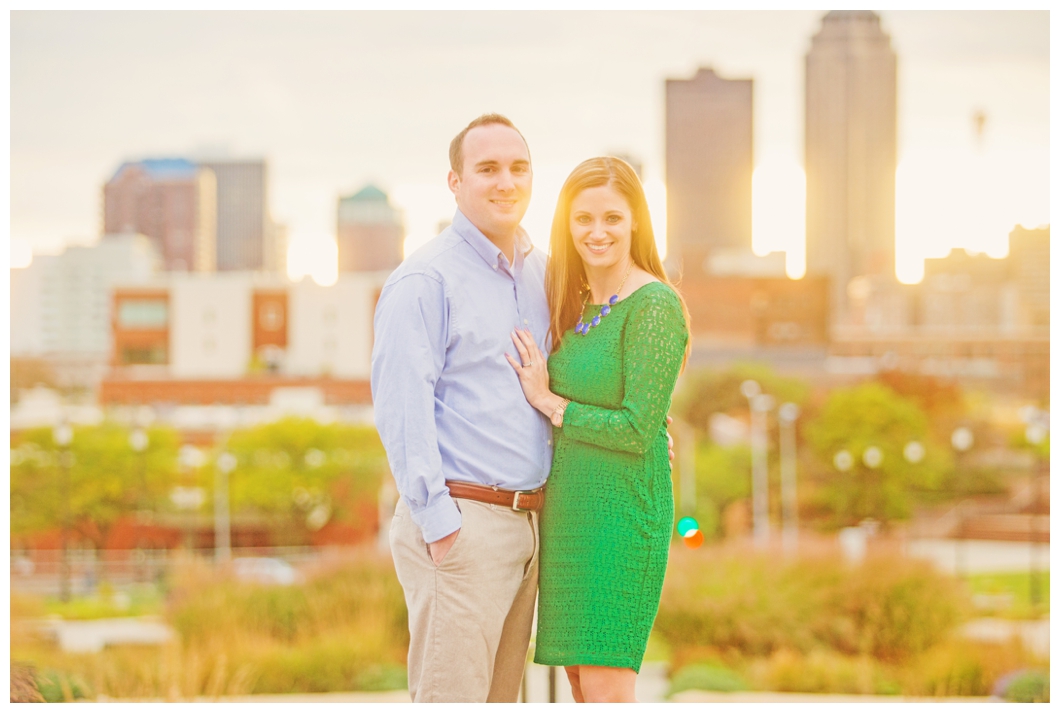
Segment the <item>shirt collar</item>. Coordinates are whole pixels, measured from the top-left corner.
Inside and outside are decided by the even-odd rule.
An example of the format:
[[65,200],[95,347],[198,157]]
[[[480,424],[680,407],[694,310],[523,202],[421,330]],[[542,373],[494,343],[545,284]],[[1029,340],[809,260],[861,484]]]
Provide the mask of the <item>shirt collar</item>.
[[[482,258],[491,268],[499,264],[500,257],[502,253],[498,247],[491,241],[457,209],[452,222],[452,226],[456,233],[466,241]],[[516,232],[516,263],[521,263],[520,257],[525,257],[533,250],[534,246],[524,228],[520,225]]]

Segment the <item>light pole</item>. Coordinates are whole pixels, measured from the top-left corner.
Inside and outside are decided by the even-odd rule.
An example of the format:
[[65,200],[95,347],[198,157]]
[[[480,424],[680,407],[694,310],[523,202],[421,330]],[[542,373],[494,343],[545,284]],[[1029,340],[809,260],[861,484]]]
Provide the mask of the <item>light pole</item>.
[[963,576],[966,572],[966,562],[967,556],[965,538],[965,522],[967,515],[966,503],[964,499],[962,480],[963,475],[960,471],[963,461],[960,456],[971,448],[974,442],[974,436],[969,428],[962,426],[955,429],[951,435],[951,445],[958,453],[957,493],[960,499],[957,506],[958,524],[958,532],[955,555],[955,568],[957,576]]
[[72,456],[69,450],[73,435],[72,427],[65,422],[60,422],[53,430],[53,439],[56,445],[60,447],[59,457],[62,473],[61,488],[62,512],[61,519],[60,542],[61,559],[60,564],[60,600],[65,602],[70,600],[70,569],[68,545],[70,522],[70,471]]
[[[178,486],[173,489],[170,496],[173,503],[178,509],[187,513],[196,510],[202,505],[205,499],[205,494],[203,488]],[[204,464],[205,458],[203,453],[193,445],[185,444],[178,451],[178,462],[182,472],[185,476],[189,471],[199,468]],[[190,553],[194,553],[194,542],[191,525],[187,514],[183,516],[184,541]]]
[[140,491],[138,499],[138,506],[140,510],[144,509],[146,494],[146,480],[144,454],[149,444],[149,439],[146,431],[141,428],[136,428],[130,433],[129,442],[131,449],[137,454],[138,460],[140,487]]
[[782,405],[777,412],[780,425],[780,457],[783,519],[783,531],[782,540],[785,551],[792,552],[797,551],[798,529],[798,521],[796,491],[796,445],[795,422],[799,414],[799,409],[796,404],[788,402]]
[[[1041,499],[1042,467],[1044,463],[1039,454],[1035,452],[1035,470],[1032,482],[1032,498],[1029,516],[1030,529],[1029,576],[1029,592],[1032,608],[1037,609],[1041,595],[1039,579],[1039,569],[1037,561],[1038,547],[1037,521],[1039,516],[1038,510]],[[1035,410],[1026,428],[1025,433],[1026,440],[1036,447],[1044,441],[1047,434],[1048,413],[1044,411],[1044,419],[1039,418],[1040,411]]]
[[231,558],[231,543],[229,497],[229,475],[237,465],[237,458],[232,454],[226,451],[220,454],[215,465],[215,491],[214,498],[215,532],[215,562],[220,563],[227,563]]
[[678,456],[680,479],[680,510],[683,516],[694,516],[696,509],[695,439],[695,433],[691,426],[679,419],[675,419],[672,425],[678,438],[676,445]]
[[757,547],[764,547],[768,544],[769,536],[768,507],[768,476],[766,455],[766,414],[773,406],[774,401],[772,397],[761,393],[760,385],[755,380],[746,380],[741,385],[741,392],[748,400],[751,417],[752,473],[752,501],[754,542]]

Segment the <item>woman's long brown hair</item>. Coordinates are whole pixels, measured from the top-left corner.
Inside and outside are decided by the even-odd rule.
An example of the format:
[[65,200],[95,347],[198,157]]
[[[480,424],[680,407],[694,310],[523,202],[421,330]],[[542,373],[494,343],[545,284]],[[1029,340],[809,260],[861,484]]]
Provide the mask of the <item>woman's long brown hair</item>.
[[[684,301],[666,274],[658,254],[648,207],[643,188],[635,171],[627,162],[615,157],[599,157],[584,161],[574,169],[562,187],[553,220],[550,241],[550,254],[545,275],[545,288],[551,314],[549,333],[553,352],[558,351],[564,332],[574,327],[582,307],[586,278],[582,261],[575,249],[570,229],[570,212],[573,199],[585,189],[609,185],[626,199],[632,211],[632,223],[637,226],[632,232],[631,255],[635,264],[672,288],[680,301],[686,324],[690,328],[689,314]],[[690,339],[685,352],[686,363],[691,343]]]

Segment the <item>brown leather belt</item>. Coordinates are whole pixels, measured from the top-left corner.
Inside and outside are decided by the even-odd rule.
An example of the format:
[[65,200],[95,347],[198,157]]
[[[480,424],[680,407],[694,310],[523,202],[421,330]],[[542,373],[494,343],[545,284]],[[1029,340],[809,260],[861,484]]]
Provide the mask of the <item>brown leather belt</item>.
[[445,483],[452,497],[472,500],[480,502],[504,506],[516,511],[540,511],[544,500],[544,487],[529,491],[514,491],[460,481],[445,480]]

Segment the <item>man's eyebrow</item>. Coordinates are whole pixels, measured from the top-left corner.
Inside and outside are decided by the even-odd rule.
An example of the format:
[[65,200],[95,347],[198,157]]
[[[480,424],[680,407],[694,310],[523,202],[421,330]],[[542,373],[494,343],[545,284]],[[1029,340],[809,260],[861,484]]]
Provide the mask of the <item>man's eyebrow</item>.
[[[500,165],[501,162],[493,159],[485,159],[480,161],[475,164],[476,167],[487,166],[493,166]],[[513,165],[530,165],[530,161],[523,159],[518,159],[512,162]]]

